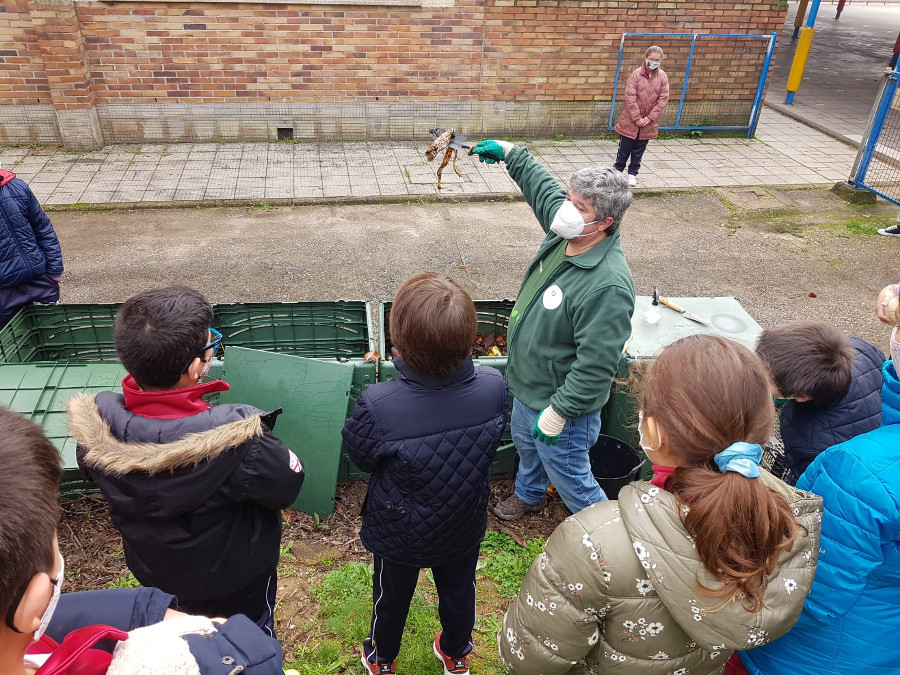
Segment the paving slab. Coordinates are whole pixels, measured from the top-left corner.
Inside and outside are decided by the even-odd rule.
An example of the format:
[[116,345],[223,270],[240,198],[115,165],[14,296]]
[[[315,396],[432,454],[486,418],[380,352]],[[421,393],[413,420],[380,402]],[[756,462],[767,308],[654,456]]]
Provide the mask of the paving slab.
[[[304,203],[345,198],[392,201],[424,197],[454,199],[520,196],[520,191],[501,166],[483,164],[461,152],[457,160],[458,176],[450,165],[443,170],[441,191],[437,187],[438,161],[427,162],[424,157],[427,141],[418,142],[340,143],[260,143],[157,145],[147,144],[114,146],[82,153],[53,149],[0,147],[0,164],[29,182],[42,204],[56,206],[79,204],[157,205],[161,202],[186,203],[256,201]],[[747,186],[829,186],[848,177],[856,154],[853,148],[774,110],[764,109],[754,138],[677,138],[652,141],[646,151],[637,191]],[[578,169],[591,164],[610,165],[616,156],[616,140],[568,139],[562,141],[534,140],[526,144],[556,178],[564,182]]]

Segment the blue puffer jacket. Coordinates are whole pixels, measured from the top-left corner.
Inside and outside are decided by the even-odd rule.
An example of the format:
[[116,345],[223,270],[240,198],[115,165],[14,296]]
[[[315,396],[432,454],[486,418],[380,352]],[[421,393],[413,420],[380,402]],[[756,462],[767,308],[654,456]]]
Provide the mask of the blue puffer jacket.
[[8,171],[0,170],[0,288],[14,287],[45,274],[57,278],[63,274],[63,264],[60,246],[51,222],[40,206],[36,197],[26,183]]
[[875,346],[855,336],[849,336],[856,351],[852,367],[852,382],[849,390],[838,402],[822,407],[809,403],[788,402],[782,409],[780,420],[782,438],[785,449],[785,460],[792,473],[787,482],[794,484],[815,458],[827,448],[878,428],[881,424],[881,406],[882,366],[885,360],[884,354]]
[[507,387],[500,372],[490,367],[475,367],[469,358],[446,380],[420,375],[409,369],[399,357],[393,361],[403,377],[369,386],[360,396],[352,416],[342,432],[350,457],[359,468],[372,474],[364,507],[361,539],[368,550],[394,563],[424,568],[452,562],[480,544],[486,529],[491,465],[505,427],[508,404]]
[[779,675],[787,673],[815,673],[819,675],[883,675],[900,673],[900,532],[900,383],[892,361],[883,365],[882,418],[883,426],[823,452],[800,478],[798,487],[824,497],[824,510],[817,574],[800,618],[792,630],[774,642],[740,655],[750,674]]

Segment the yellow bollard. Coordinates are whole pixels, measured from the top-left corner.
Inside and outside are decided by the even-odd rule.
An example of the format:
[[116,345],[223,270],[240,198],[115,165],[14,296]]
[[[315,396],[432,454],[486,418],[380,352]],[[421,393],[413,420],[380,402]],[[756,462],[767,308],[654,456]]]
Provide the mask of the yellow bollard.
[[815,30],[808,26],[806,26],[801,29],[790,72],[788,78],[786,88],[788,92],[795,93],[799,88],[809,54]]
[[793,38],[796,38],[803,24],[806,14],[809,0],[800,0],[794,22]]

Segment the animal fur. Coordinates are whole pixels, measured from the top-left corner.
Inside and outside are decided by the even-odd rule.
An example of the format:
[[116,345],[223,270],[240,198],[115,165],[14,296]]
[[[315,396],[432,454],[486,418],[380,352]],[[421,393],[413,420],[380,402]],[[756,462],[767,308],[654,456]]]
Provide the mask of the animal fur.
[[67,407],[69,416],[68,429],[80,446],[89,449],[83,460],[90,466],[96,467],[107,473],[118,475],[142,470],[152,475],[193,465],[212,459],[226,451],[264,433],[264,427],[260,415],[255,415],[205,431],[186,435],[177,441],[166,443],[129,443],[121,441],[113,435],[109,425],[102,417],[96,404],[95,395],[81,394],[69,400]]

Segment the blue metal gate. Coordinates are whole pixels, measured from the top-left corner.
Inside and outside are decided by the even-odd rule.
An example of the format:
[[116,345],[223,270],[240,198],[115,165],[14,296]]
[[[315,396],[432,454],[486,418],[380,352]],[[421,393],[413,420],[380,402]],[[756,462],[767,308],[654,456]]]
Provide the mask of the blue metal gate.
[[900,100],[896,95],[900,78],[900,70],[887,70],[884,75],[875,104],[870,115],[849,180],[850,185],[866,189],[896,204],[900,204]]
[[[776,33],[760,35],[732,34],[656,33],[623,33],[621,39],[616,76],[610,112],[609,129],[613,129],[624,104],[624,89],[630,69],[642,64],[644,50],[651,45],[662,47],[665,53],[663,65],[670,82],[670,102],[660,120],[660,129],[681,131],[700,130],[746,130],[748,139],[753,136],[758,120],[766,81],[777,37]],[[678,96],[677,109],[670,104]],[[623,61],[627,72],[622,76]]]

